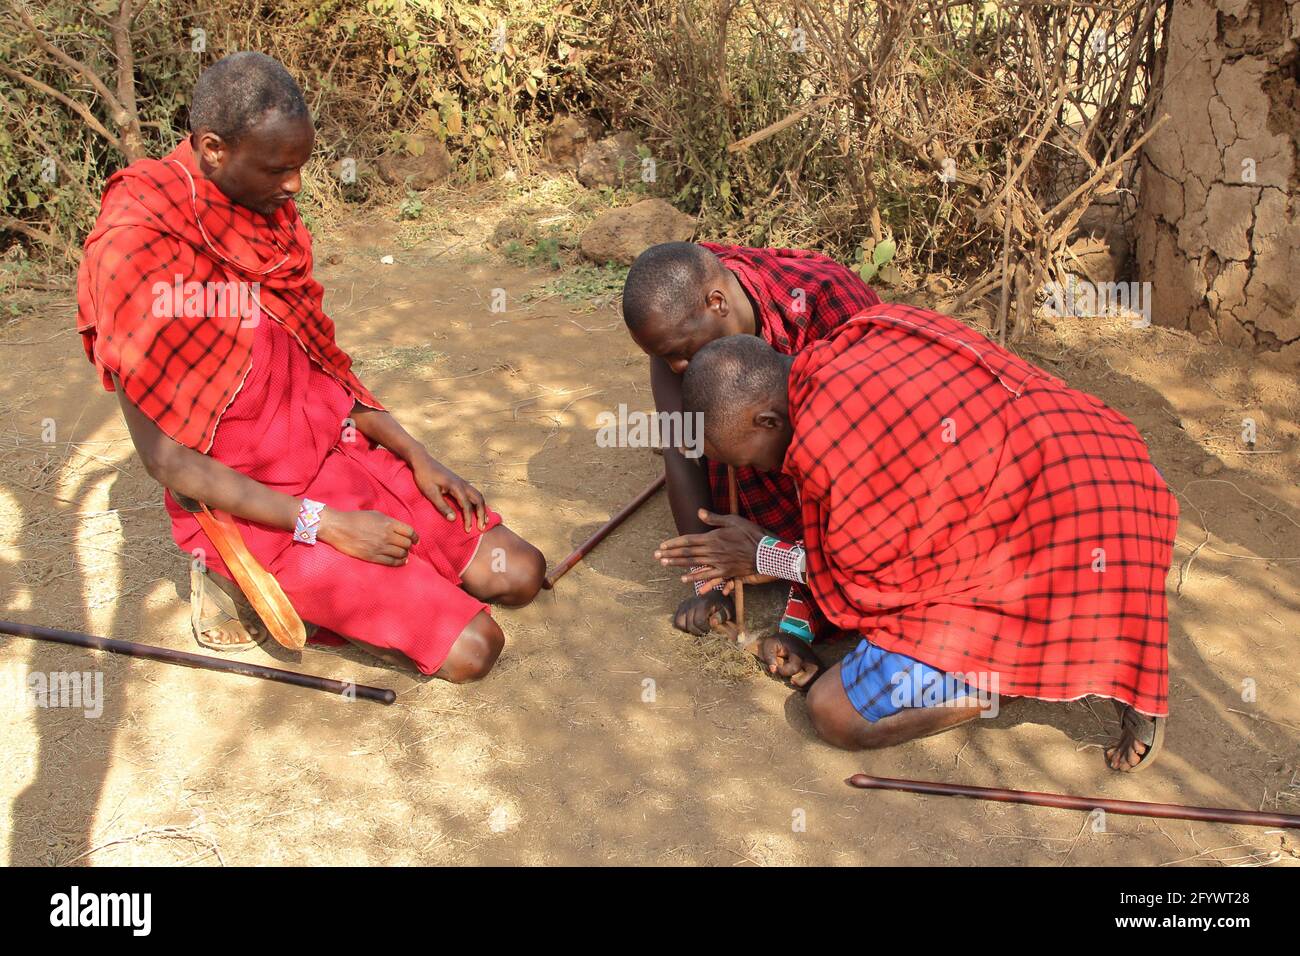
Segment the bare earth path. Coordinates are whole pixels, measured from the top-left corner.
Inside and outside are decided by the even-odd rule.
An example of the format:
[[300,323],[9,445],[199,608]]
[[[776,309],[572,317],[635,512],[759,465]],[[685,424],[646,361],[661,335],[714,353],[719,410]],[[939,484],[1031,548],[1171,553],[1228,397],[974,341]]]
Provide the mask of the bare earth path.
[[[366,864],[459,863],[668,864],[1298,864],[1296,836],[1244,828],[1113,817],[1099,833],[1073,812],[851,791],[842,781],[853,771],[1139,799],[1300,811],[1300,492],[1300,391],[1293,375],[1164,329],[1130,330],[1121,322],[1059,320],[1023,350],[1036,361],[1136,420],[1184,508],[1172,584],[1172,719],[1161,763],[1138,778],[1105,771],[1100,750],[1116,729],[1107,703],[1021,704],[988,721],[893,751],[849,756],[813,739],[798,696],[716,641],[695,641],[668,626],[682,589],[648,557],[671,527],[662,495],[530,609],[498,612],[510,645],[488,681],[462,689],[395,672],[351,650],[249,655],[305,671],[397,688],[399,701],[390,709],[271,684],[0,638],[0,859],[11,863]],[[439,457],[479,485],[511,524],[557,560],[654,476],[660,461],[647,451],[597,448],[593,424],[602,409],[651,407],[644,364],[610,305],[592,310],[556,297],[525,301],[555,274],[506,265],[474,244],[394,250],[379,230],[318,240],[328,307],[366,382]],[[134,457],[113,398],[94,386],[65,302],[5,325],[0,338],[7,373],[0,385],[0,616],[189,649],[187,563],[170,542],[159,490]],[[15,688],[30,672],[102,671],[103,714],[22,707]],[[1259,430],[1253,450],[1239,440],[1244,417]],[[774,617],[776,594],[756,599],[759,618]],[[490,312],[494,287],[506,289],[506,312]],[[53,442],[41,441],[44,420],[54,422]]]

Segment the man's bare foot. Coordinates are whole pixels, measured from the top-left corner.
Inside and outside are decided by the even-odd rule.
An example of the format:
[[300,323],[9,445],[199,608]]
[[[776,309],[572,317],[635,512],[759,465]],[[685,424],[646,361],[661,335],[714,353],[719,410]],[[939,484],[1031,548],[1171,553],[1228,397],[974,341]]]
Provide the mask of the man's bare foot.
[[1120,718],[1120,733],[1115,745],[1105,750],[1105,762],[1110,769],[1120,772],[1137,772],[1151,765],[1162,747],[1164,734],[1164,718],[1155,718],[1142,715],[1130,706],[1116,701],[1115,706]]
[[767,668],[769,673],[788,679],[797,688],[807,687],[822,669],[822,664],[809,644],[789,635],[779,632],[775,635],[760,638],[755,643],[755,654]]
[[254,618],[246,624],[242,621],[235,601],[215,579],[196,568],[191,568],[191,626],[197,643],[208,649],[223,652],[239,652],[259,646],[266,635],[251,613],[245,616]]
[[674,616],[673,625],[676,629],[701,637],[720,625],[734,621],[735,613],[733,599],[718,590],[712,590],[685,600],[680,604]]

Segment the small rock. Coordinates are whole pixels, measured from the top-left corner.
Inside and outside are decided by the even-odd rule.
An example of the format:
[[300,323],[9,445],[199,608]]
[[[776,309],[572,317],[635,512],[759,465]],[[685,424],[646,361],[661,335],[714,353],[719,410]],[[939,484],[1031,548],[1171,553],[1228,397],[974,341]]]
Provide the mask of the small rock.
[[544,214],[544,210],[533,207],[525,207],[514,211],[510,216],[501,219],[494,228],[488,244],[491,248],[498,248],[512,241],[531,246],[545,237],[545,233],[537,224],[535,220]]
[[427,189],[448,178],[453,170],[452,157],[444,144],[432,137],[408,137],[404,151],[386,153],[378,157],[375,163],[381,179],[389,185],[404,184],[409,188],[417,191]]
[[391,265],[395,264],[395,258],[391,255],[386,255],[380,258],[381,264],[387,265]]
[[582,255],[589,260],[598,264],[614,262],[629,266],[641,252],[653,245],[664,242],[689,240],[694,233],[696,223],[695,219],[681,212],[662,199],[649,198],[630,206],[611,209],[604,212],[583,233],[579,244]]
[[931,273],[925,277],[924,284],[927,291],[934,296],[946,296],[953,290],[954,283],[951,277],[940,273]]
[[513,827],[517,821],[510,808],[506,806],[496,806],[489,815],[488,822],[489,831],[495,834],[504,833]]
[[595,143],[586,150],[577,169],[577,177],[580,183],[590,188],[605,186],[616,187],[630,184],[640,180],[641,158],[638,149],[640,142],[637,136],[630,132],[620,132]]
[[1205,476],[1211,476],[1217,473],[1223,469],[1223,463],[1214,457],[1203,462],[1197,469],[1198,475]]
[[574,170],[578,168],[586,152],[601,136],[603,128],[599,122],[593,119],[561,114],[554,118],[543,134],[543,158],[551,163]]

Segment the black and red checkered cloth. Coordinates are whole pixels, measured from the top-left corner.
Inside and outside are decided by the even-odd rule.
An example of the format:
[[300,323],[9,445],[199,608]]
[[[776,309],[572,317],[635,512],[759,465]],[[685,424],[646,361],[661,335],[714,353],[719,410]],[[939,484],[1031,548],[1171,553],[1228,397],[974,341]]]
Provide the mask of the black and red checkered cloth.
[[[700,242],[734,273],[756,308],[756,323],[760,336],[781,354],[792,355],[825,337],[862,310],[880,304],[880,298],[854,271],[822,254],[803,250],[752,248]],[[736,470],[741,512],[782,540],[793,541],[802,538],[802,524],[795,485],[788,476],[743,467]],[[710,484],[715,503],[729,500],[726,466],[709,461]]]
[[1094,397],[1074,390],[951,318],[902,304],[873,307],[796,357],[788,386],[794,437],[783,467],[800,485],[809,583],[821,610],[841,628],[860,630],[871,642],[948,672],[995,676],[999,693],[1061,701],[1094,694],[1118,699],[1149,715],[1167,715],[1167,579],[1179,509],[1134,425]]
[[[199,451],[209,451],[220,417],[238,391],[250,368],[256,319],[226,305],[214,310],[207,290],[234,282],[260,300],[260,309],[288,329],[311,358],[366,406],[382,407],[350,371],[351,360],[336,344],[333,323],[322,311],[323,289],[313,277],[311,239],[291,200],[269,217],[235,204],[200,172],[187,139],[163,160],[142,159],[109,177],[95,229],[88,236],[78,278],[78,327],[88,357],[100,370],[103,386],[112,391],[112,375],[116,373],[128,398],[173,439]],[[169,293],[180,283],[182,296]]]

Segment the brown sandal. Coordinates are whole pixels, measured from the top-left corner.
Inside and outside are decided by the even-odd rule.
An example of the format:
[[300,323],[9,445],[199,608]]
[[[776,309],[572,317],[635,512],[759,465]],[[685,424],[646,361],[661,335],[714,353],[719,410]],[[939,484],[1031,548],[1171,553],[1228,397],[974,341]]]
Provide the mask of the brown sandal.
[[1132,767],[1120,768],[1111,766],[1111,757],[1107,754],[1105,761],[1108,768],[1117,772],[1136,773],[1148,768],[1154,761],[1163,746],[1166,718],[1160,717],[1146,717],[1135,710],[1132,706],[1115,701],[1115,706],[1120,718],[1120,736],[1111,751],[1116,754],[1130,750],[1134,742],[1143,743],[1146,748]]
[[[245,625],[235,601],[223,588],[209,581],[207,574],[191,564],[191,628],[196,642],[206,649],[222,653],[237,653],[258,647],[267,637],[258,624]],[[224,642],[212,639],[208,633],[224,627],[240,636],[237,640]],[[204,599],[209,599],[216,608],[215,612],[207,617],[203,616]],[[249,608],[248,617],[257,620]]]

